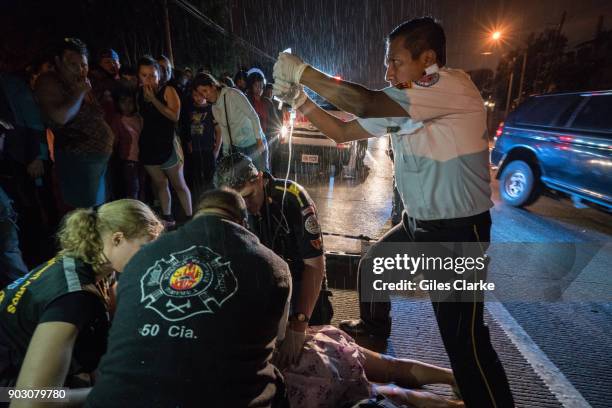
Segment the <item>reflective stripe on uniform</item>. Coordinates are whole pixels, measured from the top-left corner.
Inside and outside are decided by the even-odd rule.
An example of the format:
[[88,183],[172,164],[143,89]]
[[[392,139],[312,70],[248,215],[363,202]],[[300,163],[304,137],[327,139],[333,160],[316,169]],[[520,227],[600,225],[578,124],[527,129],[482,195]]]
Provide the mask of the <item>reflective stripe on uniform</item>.
[[[293,183],[292,184],[288,184],[286,191],[292,193],[297,199],[301,208],[305,205],[304,204],[301,197],[300,196],[301,191],[297,184]],[[275,186],[275,189],[281,191],[285,190],[283,186]]]
[[74,258],[64,256],[63,259],[63,264],[64,274],[66,279],[67,287],[68,292],[73,292],[82,290],[82,288],[78,275],[76,271],[76,264]]

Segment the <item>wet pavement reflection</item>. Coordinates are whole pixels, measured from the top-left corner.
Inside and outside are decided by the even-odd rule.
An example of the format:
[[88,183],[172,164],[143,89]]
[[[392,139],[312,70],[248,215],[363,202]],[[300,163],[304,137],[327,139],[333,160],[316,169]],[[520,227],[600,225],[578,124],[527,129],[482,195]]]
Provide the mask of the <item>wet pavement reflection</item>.
[[390,228],[390,221],[393,175],[393,165],[387,153],[388,138],[369,139],[369,145],[363,165],[358,165],[354,172],[345,167],[340,173],[333,167],[330,172],[313,167],[306,171],[302,168],[297,172],[292,172],[289,178],[303,185],[317,205],[322,232],[332,235],[323,235],[326,251],[351,252],[355,253],[360,251],[362,241],[356,238],[361,234],[376,240]]

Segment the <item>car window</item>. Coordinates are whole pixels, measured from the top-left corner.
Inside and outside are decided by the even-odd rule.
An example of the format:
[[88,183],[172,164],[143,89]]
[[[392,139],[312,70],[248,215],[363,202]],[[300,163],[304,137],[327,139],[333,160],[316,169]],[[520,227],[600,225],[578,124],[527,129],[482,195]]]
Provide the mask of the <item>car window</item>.
[[542,126],[563,126],[582,98],[578,95],[556,95],[554,96],[546,96],[532,97],[517,109],[516,115],[514,120],[518,124],[524,124]]
[[603,131],[612,133],[612,95],[592,95],[590,99],[577,115],[571,126],[572,128],[599,131]]
[[556,120],[553,126],[560,127],[565,127],[572,116],[583,101],[584,101],[585,97],[575,97],[572,103],[570,103],[564,111],[560,113],[559,117]]

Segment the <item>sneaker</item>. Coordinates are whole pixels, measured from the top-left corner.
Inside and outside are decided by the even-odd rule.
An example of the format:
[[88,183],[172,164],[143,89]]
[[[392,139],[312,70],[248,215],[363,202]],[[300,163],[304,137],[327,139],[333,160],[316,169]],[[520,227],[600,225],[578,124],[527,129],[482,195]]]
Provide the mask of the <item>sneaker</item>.
[[359,319],[353,320],[345,320],[340,322],[339,328],[344,331],[348,334],[355,337],[360,336],[371,336],[385,339],[390,336],[390,328],[386,329],[373,329],[367,325],[363,320]]

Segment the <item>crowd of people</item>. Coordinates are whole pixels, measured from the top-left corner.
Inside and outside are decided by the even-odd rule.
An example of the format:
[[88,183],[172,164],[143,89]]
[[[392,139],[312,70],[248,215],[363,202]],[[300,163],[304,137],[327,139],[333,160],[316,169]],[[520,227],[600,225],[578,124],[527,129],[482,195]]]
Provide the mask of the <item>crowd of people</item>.
[[[344,322],[341,330],[330,325],[333,312],[326,276],[323,238],[315,204],[301,184],[276,178],[269,171],[269,145],[280,128],[280,113],[271,100],[271,92],[309,118],[323,132],[340,143],[392,132],[397,187],[407,211],[401,224],[392,229],[381,242],[444,240],[487,242],[490,230],[488,176],[480,173],[480,113],[472,84],[458,71],[445,68],[443,29],[428,17],[405,22],[388,36],[387,77],[392,86],[381,92],[329,78],[293,55],[282,53],[275,65],[273,88],[260,69],[241,70],[232,78],[189,69],[176,73],[169,58],[143,56],[134,67],[123,67],[115,50],[103,49],[96,56],[91,71],[87,46],[76,38],[64,38],[46,58],[37,59],[21,74],[0,73],[0,154],[0,386],[27,388],[69,387],[69,401],[91,407],[138,406],[334,407],[374,398],[421,407],[444,407],[467,406],[512,407],[512,396],[482,319],[482,303],[434,303],[437,321],[457,379],[451,370],[379,354],[358,345],[350,335],[367,333],[388,338],[391,328],[388,304],[361,299],[361,320]],[[442,154],[460,159],[437,171],[451,177],[423,201],[410,186],[432,183],[414,169],[402,169],[414,154],[401,146],[407,135],[435,137],[448,147],[448,114],[455,125],[469,127],[463,148]],[[306,96],[300,84],[308,86],[333,104],[361,118],[347,123],[326,113]],[[435,382],[452,386],[458,399],[446,399],[418,388]],[[452,102],[444,92],[430,92],[438,82],[456,96]],[[36,406],[36,401],[14,400],[10,406]],[[173,208],[172,197],[178,198],[180,208]]]
[[[139,199],[155,205],[160,212],[165,226],[173,226],[177,213],[187,219],[192,216],[192,207],[198,196],[211,187],[212,174],[221,151],[226,155],[236,150],[251,156],[260,169],[269,169],[267,138],[273,138],[280,128],[280,115],[263,92],[266,81],[261,70],[243,74],[247,85],[245,89],[224,85],[207,72],[198,71],[195,77],[190,68],[176,72],[168,58],[162,55],[155,58],[143,56],[134,67],[122,66],[117,52],[112,49],[102,49],[91,59],[85,44],[75,38],[65,38],[46,56],[30,64],[26,72],[15,74],[2,74],[2,118],[7,126],[2,130],[6,140],[3,157],[7,176],[13,178],[14,185],[7,187],[10,196],[17,197],[44,190],[43,209],[17,199],[16,206],[32,208],[37,213],[53,212],[48,224],[52,229],[69,209],[100,205],[112,199],[127,198]],[[180,210],[172,208],[172,196],[179,200]]]

